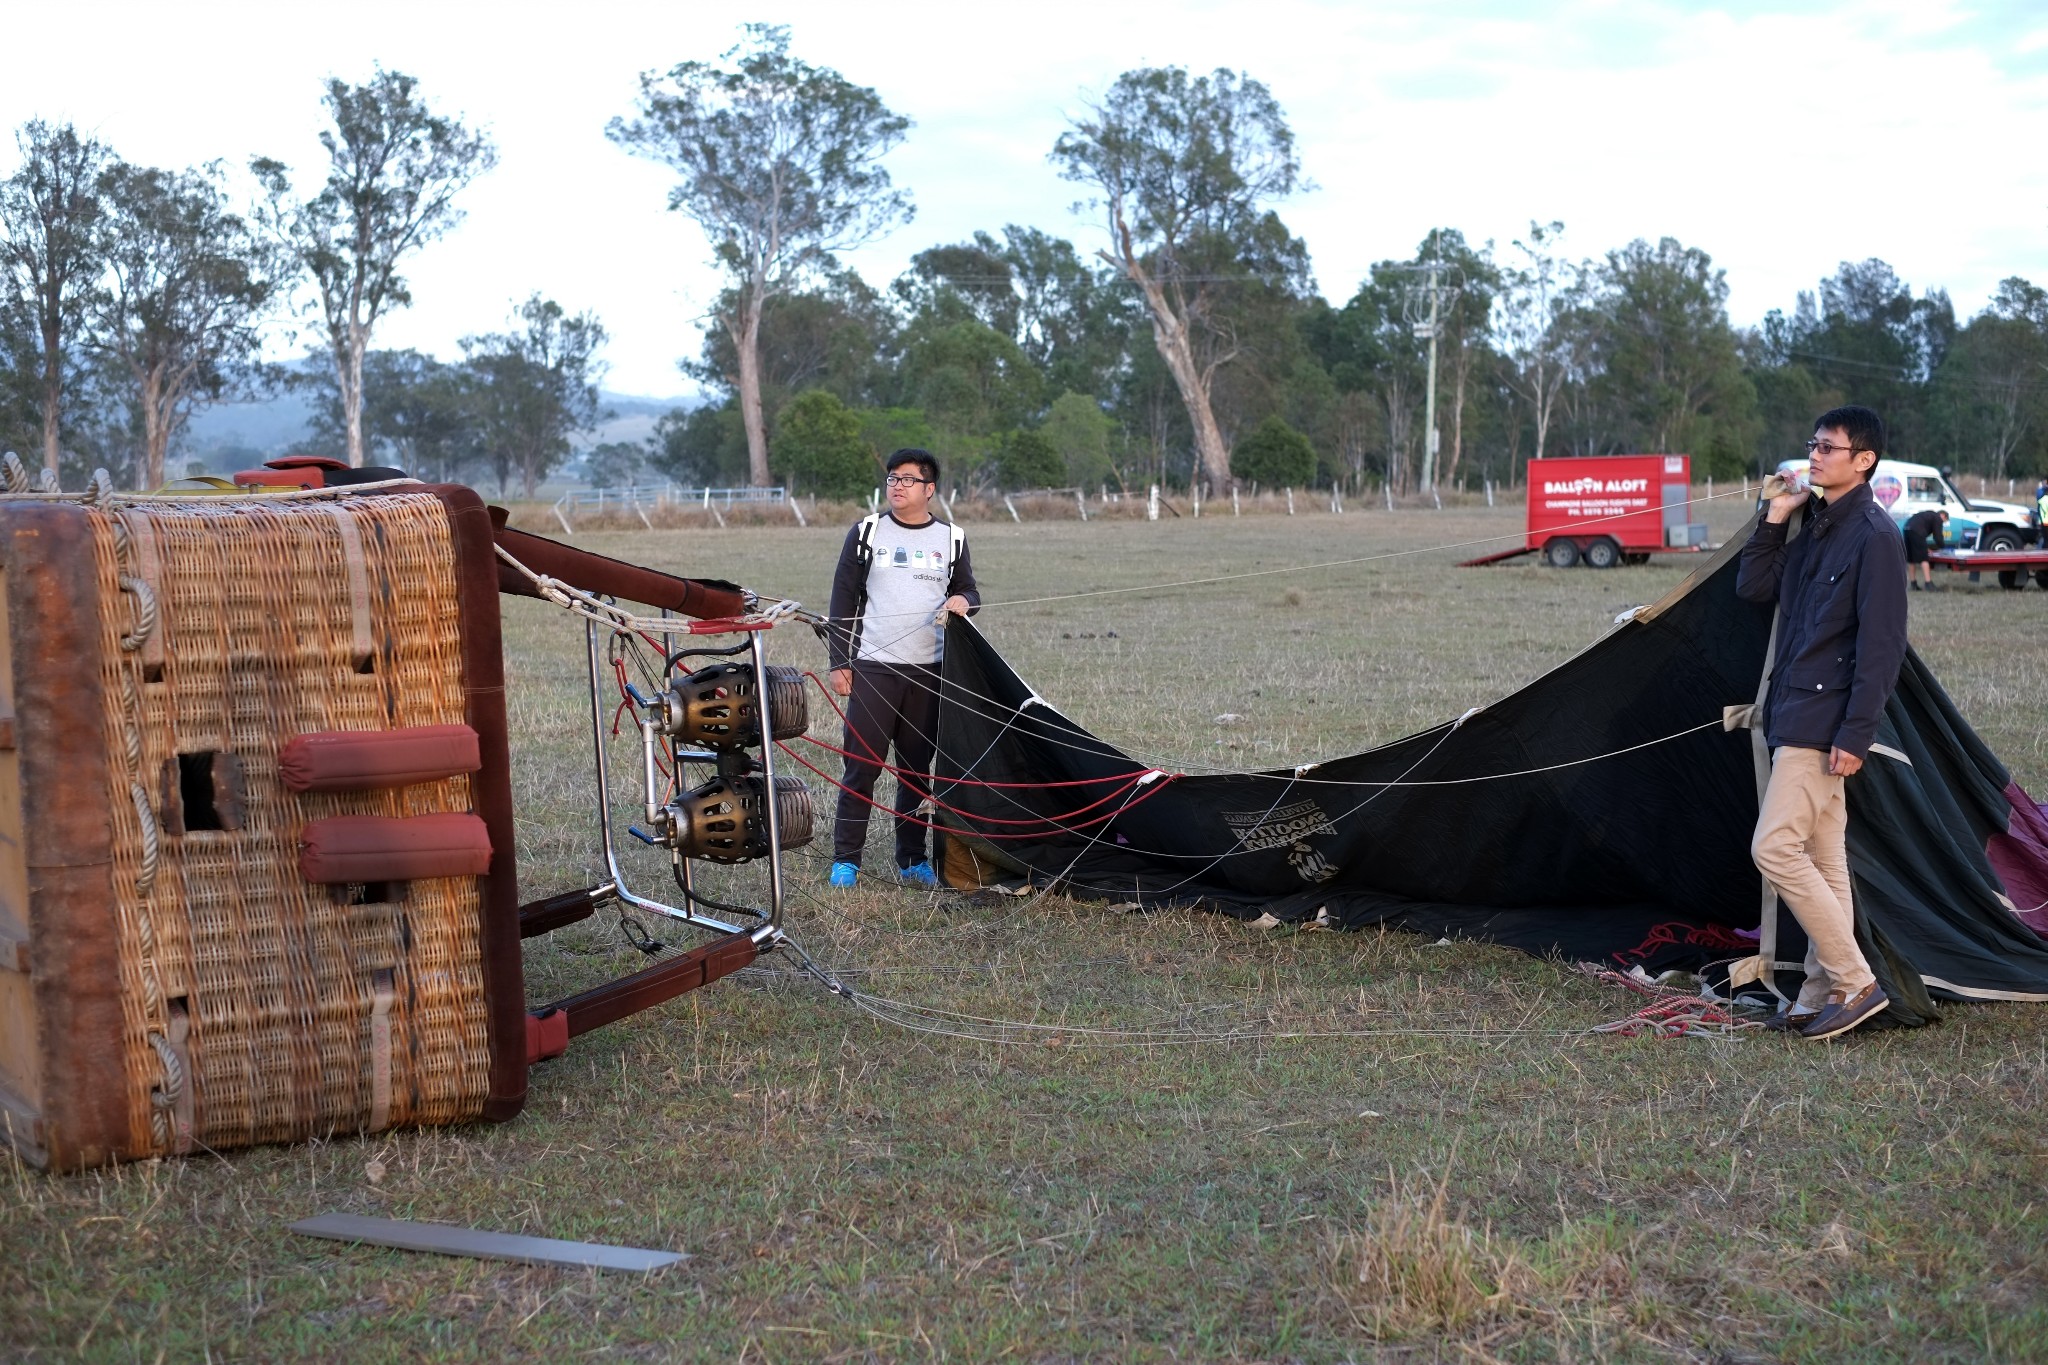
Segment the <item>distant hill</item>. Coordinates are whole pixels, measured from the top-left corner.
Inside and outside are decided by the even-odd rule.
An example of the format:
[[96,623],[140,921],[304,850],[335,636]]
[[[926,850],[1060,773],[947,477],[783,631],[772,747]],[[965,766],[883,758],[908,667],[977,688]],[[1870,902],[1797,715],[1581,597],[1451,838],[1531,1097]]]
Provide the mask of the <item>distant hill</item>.
[[[200,463],[217,472],[249,467],[252,463],[294,450],[304,442],[313,406],[302,394],[284,393],[261,401],[217,405],[194,416],[171,463],[181,472],[187,463]],[[659,418],[675,408],[693,408],[703,401],[699,395],[682,395],[665,398],[600,391],[600,410],[612,413],[588,439],[590,446],[607,442],[641,442],[651,435]]]

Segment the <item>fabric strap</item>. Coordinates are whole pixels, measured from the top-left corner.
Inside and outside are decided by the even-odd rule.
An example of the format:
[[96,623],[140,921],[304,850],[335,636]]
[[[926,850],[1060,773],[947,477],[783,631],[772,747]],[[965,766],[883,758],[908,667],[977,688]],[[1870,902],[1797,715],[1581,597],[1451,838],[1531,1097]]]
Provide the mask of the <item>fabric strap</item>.
[[353,665],[359,669],[370,663],[376,651],[371,626],[371,607],[367,565],[359,529],[353,517],[344,507],[337,504],[326,507],[339,529],[344,555],[352,630],[351,655]]
[[370,1023],[371,1029],[372,1095],[367,1131],[380,1132],[389,1126],[392,1082],[392,1034],[391,1013],[395,998],[392,969],[376,971],[374,978],[375,985]]

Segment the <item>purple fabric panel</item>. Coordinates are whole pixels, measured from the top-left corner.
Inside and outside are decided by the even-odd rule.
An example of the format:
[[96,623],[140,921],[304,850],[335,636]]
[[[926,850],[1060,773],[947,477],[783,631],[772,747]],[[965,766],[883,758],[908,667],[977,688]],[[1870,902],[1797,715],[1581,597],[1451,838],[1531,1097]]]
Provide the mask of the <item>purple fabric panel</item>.
[[2048,807],[2037,804],[2015,781],[2007,786],[2004,793],[2013,811],[2007,833],[1992,835],[1987,842],[1987,857],[2017,909],[2020,919],[2044,938],[2048,938]]

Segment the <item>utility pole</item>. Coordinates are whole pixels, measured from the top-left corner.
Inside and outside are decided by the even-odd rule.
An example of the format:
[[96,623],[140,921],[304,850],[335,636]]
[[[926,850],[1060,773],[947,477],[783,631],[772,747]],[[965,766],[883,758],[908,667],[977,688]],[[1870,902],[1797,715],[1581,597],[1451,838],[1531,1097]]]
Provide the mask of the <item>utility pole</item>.
[[[1449,271],[1441,261],[1434,258],[1411,268],[1423,271],[1427,284],[1407,288],[1404,308],[1414,336],[1429,341],[1425,394],[1425,438],[1420,490],[1435,497],[1436,460],[1440,442],[1436,419],[1436,380],[1439,335],[1443,309],[1453,302],[1461,291],[1461,286],[1442,282]],[[1427,317],[1422,317],[1425,296],[1427,300]]]
[[1428,321],[1416,327],[1416,335],[1428,337],[1428,363],[1426,383],[1425,442],[1421,482],[1422,492],[1434,494],[1435,467],[1439,444],[1439,433],[1436,420],[1436,380],[1441,297],[1438,287],[1438,262],[1431,261],[1426,275],[1430,304]]

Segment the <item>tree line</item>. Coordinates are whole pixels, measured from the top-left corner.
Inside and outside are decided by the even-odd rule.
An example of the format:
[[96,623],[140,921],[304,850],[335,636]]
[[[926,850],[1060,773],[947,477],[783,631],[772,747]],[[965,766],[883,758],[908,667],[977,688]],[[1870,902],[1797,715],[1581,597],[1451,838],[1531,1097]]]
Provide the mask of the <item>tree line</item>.
[[[1961,320],[1942,289],[1914,290],[1881,260],[1848,263],[1751,329],[1731,324],[1725,276],[1704,250],[1670,237],[1576,255],[1560,222],[1538,222],[1506,245],[1432,229],[1407,257],[1378,262],[1347,299],[1325,297],[1280,209],[1306,185],[1285,111],[1265,86],[1244,72],[1126,71],[1056,138],[1047,156],[1097,225],[1086,241],[1015,223],[916,252],[903,275],[878,287],[844,264],[846,254],[914,221],[914,204],[882,163],[912,130],[873,90],[793,56],[787,28],[752,24],[729,53],[643,74],[634,106],[605,129],[616,146],[674,171],[667,207],[695,223],[725,280],[697,353],[678,362],[711,401],[667,414],[648,441],[587,450],[586,474],[600,484],[658,475],[689,483],[783,482],[831,497],[871,489],[881,454],[902,444],[930,447],[966,487],[1231,484],[1413,491],[1482,478],[1512,482],[1527,457],[1681,450],[1708,476],[1767,469],[1797,449],[1815,412],[1841,402],[1869,402],[1890,419],[1895,454],[2005,478],[2048,470],[2048,290],[2012,277],[1978,315]],[[101,462],[151,487],[182,424],[197,407],[281,381],[309,386],[319,399],[308,446],[434,476],[532,488],[571,455],[597,421],[602,323],[536,295],[449,360],[371,345],[379,318],[411,301],[401,264],[460,220],[454,197],[494,162],[488,138],[428,109],[410,77],[380,71],[364,86],[328,82],[325,185],[298,199],[282,163],[253,160],[257,200],[237,211],[219,163],[177,173],[129,166],[70,128],[31,123],[17,133],[22,167],[0,187],[0,443],[42,449],[45,464]],[[264,326],[294,319],[320,340],[321,363],[284,372],[255,363]]]
[[[137,166],[74,126],[32,119],[15,132],[20,165],[0,186],[0,447],[38,452],[43,479],[75,486],[97,465],[131,487],[161,487],[171,449],[194,413],[209,405],[294,388],[310,393],[316,415],[302,447],[365,466],[373,455],[430,475],[466,478],[482,471],[529,491],[595,421],[603,325],[536,294],[513,308],[507,329],[463,338],[459,362],[372,347],[377,323],[412,300],[404,262],[462,221],[455,197],[496,162],[488,137],[428,108],[411,76],[379,70],[363,86],[330,79],[322,96],[331,123],[319,137],[327,160],[325,179],[311,196],[296,193],[286,164],[260,155],[247,163],[252,192],[238,203],[224,162],[177,170]],[[271,329],[312,337],[314,356],[303,364],[265,364],[260,357]]]

